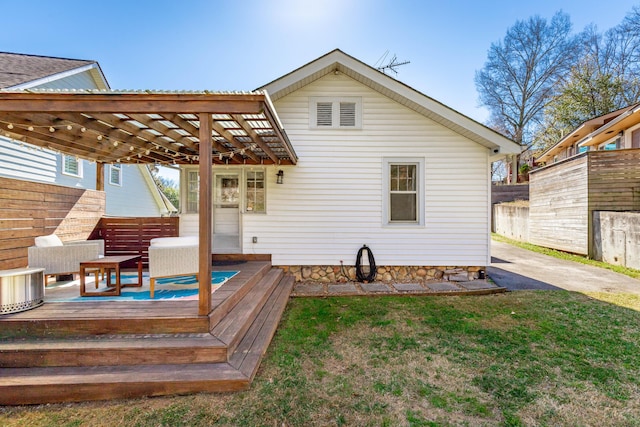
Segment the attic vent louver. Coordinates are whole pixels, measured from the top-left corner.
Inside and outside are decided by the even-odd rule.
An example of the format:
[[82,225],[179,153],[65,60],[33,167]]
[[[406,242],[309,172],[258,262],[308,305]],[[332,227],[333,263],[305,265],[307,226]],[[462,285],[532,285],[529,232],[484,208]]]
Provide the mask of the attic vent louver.
[[354,127],[356,124],[356,104],[351,102],[340,102],[340,127]]
[[332,127],[332,102],[317,102],[317,121],[316,126],[325,126]]

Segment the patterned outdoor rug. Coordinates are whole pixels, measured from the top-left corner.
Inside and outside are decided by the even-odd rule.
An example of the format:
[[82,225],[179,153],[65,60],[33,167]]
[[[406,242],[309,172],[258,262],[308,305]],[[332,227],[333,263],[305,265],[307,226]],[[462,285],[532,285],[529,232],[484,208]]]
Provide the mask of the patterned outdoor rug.
[[[49,287],[45,291],[45,302],[76,302],[99,301],[137,301],[176,300],[197,300],[199,291],[195,275],[188,275],[157,279],[153,299],[150,298],[149,281],[148,273],[143,273],[143,287],[123,287],[120,296],[95,296],[79,297],[79,280]],[[212,276],[212,291],[216,290],[223,284],[236,275],[239,271],[213,271]],[[72,287],[77,288],[77,296],[56,296],[55,288],[69,288]],[[138,278],[136,273],[121,273],[121,284],[136,283]],[[95,290],[93,277],[87,276],[86,284],[87,290],[91,292]],[[105,281],[101,280],[97,292],[106,287]],[[112,274],[111,282],[115,282],[115,278]]]

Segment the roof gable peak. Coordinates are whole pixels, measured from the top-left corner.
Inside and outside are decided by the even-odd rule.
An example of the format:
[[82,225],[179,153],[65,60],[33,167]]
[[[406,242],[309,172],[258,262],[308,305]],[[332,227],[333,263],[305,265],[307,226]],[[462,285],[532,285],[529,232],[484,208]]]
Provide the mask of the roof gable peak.
[[348,54],[339,49],[335,49],[306,64],[259,88],[267,91],[274,102],[295,91],[332,72],[342,73],[367,86],[381,93],[399,103],[492,150],[493,155],[500,157],[506,154],[519,154],[521,150],[519,145],[488,127],[468,117],[394,78]]

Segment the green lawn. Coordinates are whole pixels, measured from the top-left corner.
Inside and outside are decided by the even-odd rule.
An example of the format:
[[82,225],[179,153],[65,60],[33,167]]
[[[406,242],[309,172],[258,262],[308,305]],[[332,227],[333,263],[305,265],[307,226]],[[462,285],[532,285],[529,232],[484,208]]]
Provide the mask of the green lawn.
[[233,394],[202,394],[193,396],[1,409],[0,424],[6,426],[82,426],[105,425],[147,426],[374,426],[519,425],[574,426],[580,425],[623,426],[640,425],[640,298],[623,295],[586,295],[560,291],[528,291],[485,296],[445,297],[361,297],[292,300],[250,391]]

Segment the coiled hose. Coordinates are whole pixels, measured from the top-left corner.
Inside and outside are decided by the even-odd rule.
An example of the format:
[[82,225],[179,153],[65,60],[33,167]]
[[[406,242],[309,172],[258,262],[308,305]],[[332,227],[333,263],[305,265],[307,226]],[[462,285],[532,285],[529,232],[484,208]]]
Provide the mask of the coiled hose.
[[[374,256],[371,250],[367,245],[363,245],[359,250],[357,254],[356,265],[356,279],[357,281],[366,283],[374,281],[377,273],[377,270]],[[368,262],[369,271],[365,273],[363,270],[362,258],[365,251],[367,252]]]

